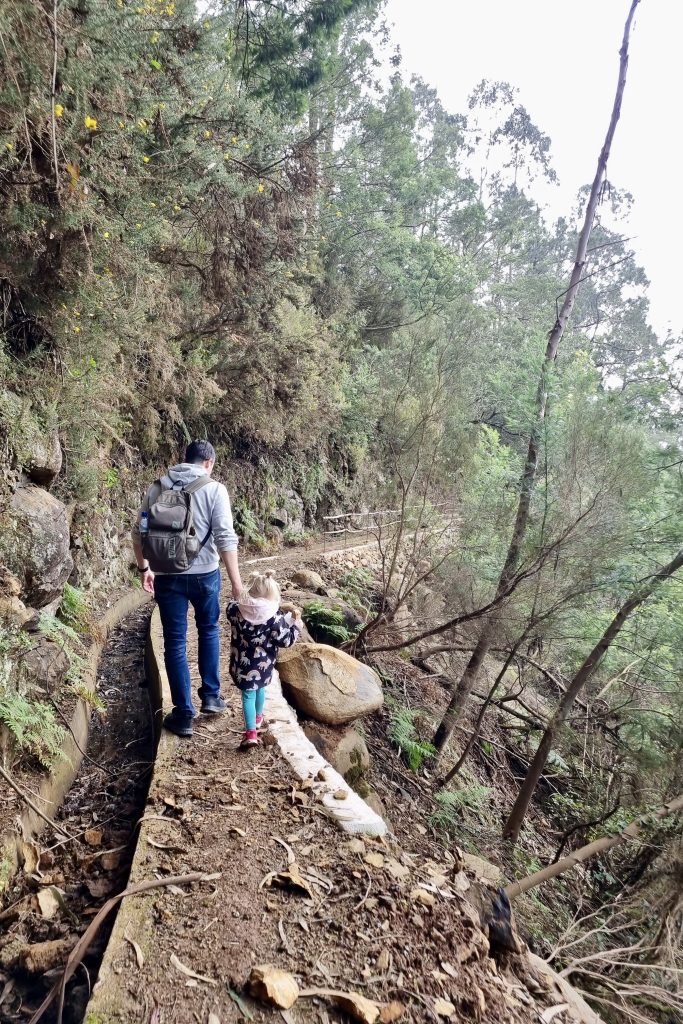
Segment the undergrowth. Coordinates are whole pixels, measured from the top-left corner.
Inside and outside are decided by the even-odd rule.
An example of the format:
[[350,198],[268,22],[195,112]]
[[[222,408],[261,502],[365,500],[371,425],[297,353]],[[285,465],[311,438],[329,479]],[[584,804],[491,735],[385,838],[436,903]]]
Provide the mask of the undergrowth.
[[416,734],[416,724],[421,714],[419,710],[409,708],[386,696],[385,701],[389,710],[390,727],[389,736],[412,771],[418,771],[424,760],[436,754],[436,748],[430,743],[420,740]]
[[481,811],[492,793],[491,788],[477,783],[473,783],[456,790],[446,790],[436,793],[437,808],[430,816],[429,821],[436,827],[441,829],[451,836],[459,836],[463,825],[463,820],[471,813],[477,813]]
[[319,601],[312,601],[304,604],[303,609],[303,621],[317,642],[328,643],[335,646],[346,642],[353,636],[344,623],[343,614],[339,608],[331,608]]
[[0,722],[8,731],[19,754],[26,754],[35,758],[40,764],[49,769],[64,755],[61,747],[66,732],[57,724],[52,709],[40,702],[31,702],[18,693],[0,692]]

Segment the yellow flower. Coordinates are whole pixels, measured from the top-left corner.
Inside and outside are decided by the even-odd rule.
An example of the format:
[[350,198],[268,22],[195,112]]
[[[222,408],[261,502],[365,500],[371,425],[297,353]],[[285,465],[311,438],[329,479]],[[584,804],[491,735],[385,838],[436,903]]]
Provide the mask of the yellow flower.
[[174,16],[175,10],[175,4],[170,2],[166,8],[166,14],[170,17]]
[[231,143],[234,145],[238,143],[238,138],[237,136],[233,136],[231,139]]
[[223,155],[224,160],[226,160],[226,161],[230,159],[230,154],[227,152],[226,151]]
[[71,329],[73,329],[73,333],[80,333],[81,329],[80,326],[76,325]]
[[77,317],[80,317],[80,311],[79,311],[76,309],[73,310],[73,315]]
[[150,162],[150,158],[147,156],[145,154],[142,158],[144,163],[148,163]]
[[337,211],[336,216],[337,218],[341,218],[342,217],[342,213],[339,211]]
[[210,130],[206,129],[203,134],[204,138],[208,139],[212,137],[212,133]]
[[264,187],[263,183],[259,182],[258,187],[258,189],[257,189],[259,193],[263,193],[265,189],[265,185]]
[[86,127],[92,131],[97,130],[97,120],[89,115],[84,118],[84,123]]
[[106,240],[107,239],[111,236],[110,235],[108,231],[104,231],[106,232],[103,232],[103,236]]
[[156,208],[157,206],[156,202],[153,201],[149,203],[149,206],[152,208]]
[[181,208],[178,204],[174,204],[173,209],[176,213],[177,212],[181,210]]
[[126,126],[124,121],[120,120],[119,120],[118,124],[119,128],[124,129],[125,129]]
[[56,103],[54,109],[54,113],[56,118],[60,118],[63,114],[65,109],[62,104]]
[[245,147],[244,145],[245,150],[250,150],[251,146],[250,144],[246,143],[245,142]]
[[152,44],[154,44],[158,42],[160,38],[160,33],[155,31],[151,35],[150,40]]
[[138,123],[138,127],[143,131],[147,131],[148,123],[146,119],[139,119]]
[[6,148],[8,151],[12,151],[14,147],[12,143],[7,142],[6,144]]
[[142,224],[138,222],[138,223],[135,224],[136,229],[140,229],[142,228]]

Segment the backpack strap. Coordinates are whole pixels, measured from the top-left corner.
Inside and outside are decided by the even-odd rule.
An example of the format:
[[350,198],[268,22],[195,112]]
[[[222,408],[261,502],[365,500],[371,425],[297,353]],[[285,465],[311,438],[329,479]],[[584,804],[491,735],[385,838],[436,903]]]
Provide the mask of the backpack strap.
[[183,492],[187,494],[192,494],[205,486],[212,480],[208,473],[197,478],[182,488]]
[[159,478],[152,483],[147,492],[147,505],[148,509],[154,501],[158,500],[163,490],[163,486]]
[[[182,489],[184,494],[188,495],[189,500],[191,495],[205,486],[212,480],[208,473],[197,478],[191,482]],[[212,531],[212,527],[211,524],[205,536],[200,543],[199,547],[199,551],[201,551],[210,538]]]

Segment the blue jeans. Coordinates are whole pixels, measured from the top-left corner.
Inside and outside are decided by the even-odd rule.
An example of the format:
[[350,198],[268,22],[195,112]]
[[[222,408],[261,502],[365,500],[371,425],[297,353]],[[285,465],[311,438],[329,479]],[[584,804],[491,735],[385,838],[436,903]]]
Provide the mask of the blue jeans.
[[220,696],[219,632],[221,575],[219,569],[203,574],[156,575],[154,582],[155,596],[163,626],[165,662],[175,715],[194,718],[195,712],[192,701],[190,673],[187,656],[187,628],[189,603],[193,605],[198,635],[198,665],[202,683],[198,690],[200,699]]
[[261,687],[259,690],[242,691],[242,703],[246,731],[252,731],[256,729],[256,717],[262,715],[265,703],[266,687]]

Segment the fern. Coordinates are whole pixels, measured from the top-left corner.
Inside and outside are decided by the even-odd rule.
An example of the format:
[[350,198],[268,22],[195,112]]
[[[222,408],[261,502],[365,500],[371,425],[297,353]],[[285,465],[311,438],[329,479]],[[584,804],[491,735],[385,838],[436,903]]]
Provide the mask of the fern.
[[67,583],[66,582],[59,611],[60,621],[74,630],[87,631],[88,625],[88,613],[83,592]]
[[20,694],[5,693],[0,693],[0,722],[7,729],[19,751],[34,757],[45,767],[49,769],[53,767],[57,760],[64,757],[61,747],[65,734],[64,730],[58,725],[51,708],[39,702],[32,703]]
[[303,620],[313,636],[318,642],[328,642],[334,645],[344,643],[350,639],[352,634],[344,624],[343,614],[339,608],[331,608],[319,601],[311,601],[303,605]]
[[415,734],[415,724],[420,712],[390,701],[390,739],[398,748],[412,771],[418,771],[423,761],[427,758],[436,754],[436,749],[432,744],[419,740]]
[[444,830],[449,834],[457,834],[462,826],[463,820],[468,811],[480,811],[491,793],[491,788],[475,783],[457,790],[450,790],[438,792],[435,797],[439,808],[429,816],[430,823]]

